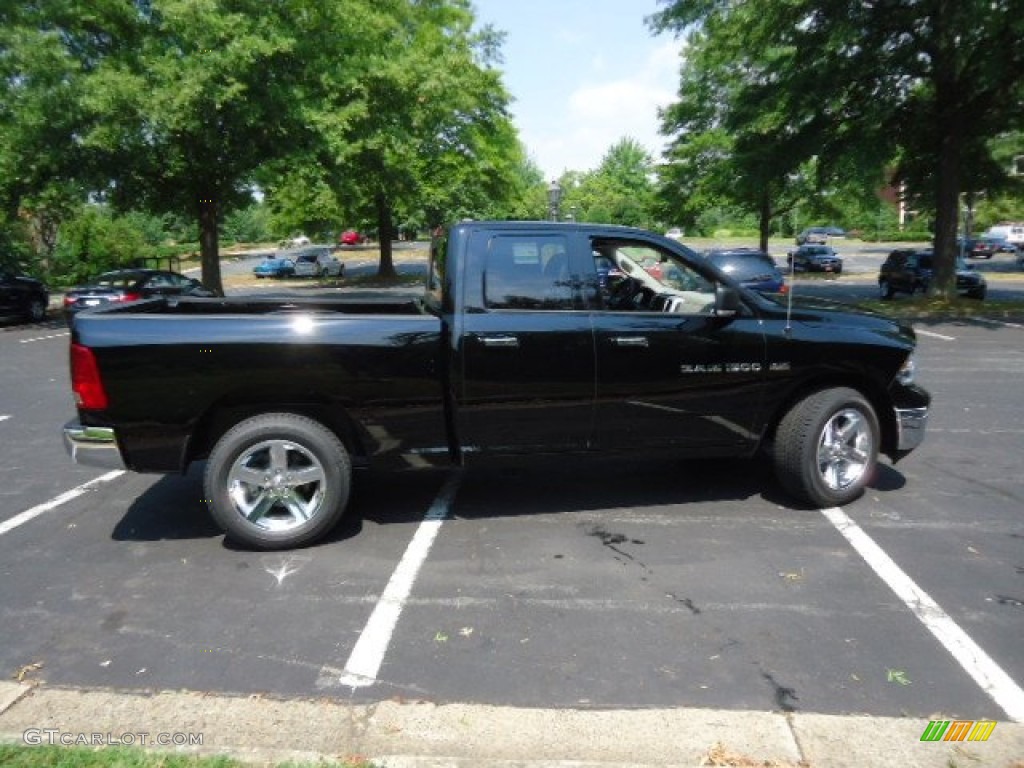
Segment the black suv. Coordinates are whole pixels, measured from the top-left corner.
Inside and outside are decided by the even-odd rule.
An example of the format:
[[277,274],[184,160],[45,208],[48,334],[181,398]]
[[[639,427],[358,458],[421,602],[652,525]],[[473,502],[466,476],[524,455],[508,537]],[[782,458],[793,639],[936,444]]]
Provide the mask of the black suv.
[[0,320],[25,320],[31,322],[40,322],[45,319],[49,301],[49,293],[45,284],[33,278],[18,275],[0,267]]
[[[881,267],[878,278],[879,293],[882,298],[889,299],[898,291],[912,295],[917,291],[926,292],[933,273],[933,250],[899,249],[891,252]],[[987,284],[983,275],[976,271],[973,266],[958,257],[956,265],[956,289],[959,294],[980,300],[985,298],[987,291]]]
[[733,248],[731,249],[715,249],[705,252],[705,257],[722,271],[745,287],[765,293],[784,293],[786,289],[784,277],[773,258],[767,252],[750,248]]
[[832,247],[825,245],[803,245],[787,255],[787,264],[795,271],[817,271],[837,274],[841,274],[843,270],[843,260]]

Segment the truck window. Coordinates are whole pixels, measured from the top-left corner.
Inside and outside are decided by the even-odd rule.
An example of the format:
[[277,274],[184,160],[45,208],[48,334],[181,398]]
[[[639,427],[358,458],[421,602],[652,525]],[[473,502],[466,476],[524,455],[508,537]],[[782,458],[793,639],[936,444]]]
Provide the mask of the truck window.
[[563,236],[530,235],[526,236],[497,236],[490,241],[484,272],[484,301],[487,309],[504,310],[570,310],[575,308],[575,286],[580,282],[570,276],[567,244]]
[[714,307],[715,287],[713,281],[677,256],[647,243],[621,240],[595,240],[592,245],[600,307],[612,311],[648,311],[684,314],[709,314]]

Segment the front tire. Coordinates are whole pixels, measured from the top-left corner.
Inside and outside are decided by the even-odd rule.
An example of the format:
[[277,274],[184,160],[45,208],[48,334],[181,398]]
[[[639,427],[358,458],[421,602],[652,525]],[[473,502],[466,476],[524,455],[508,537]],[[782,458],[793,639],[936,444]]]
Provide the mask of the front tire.
[[870,403],[857,391],[847,388],[834,388],[816,392],[799,401],[783,418],[778,427],[774,447],[774,457],[777,476],[787,491],[802,500],[823,508],[844,505],[859,497],[874,474],[877,463],[880,431],[877,417]]
[[885,300],[892,299],[894,295],[894,291],[890,283],[886,280],[879,280],[879,292],[880,298]]
[[218,441],[209,458],[204,479],[206,499],[215,520],[231,539],[257,549],[287,549],[310,544],[330,531],[343,516],[349,497],[351,482],[351,463],[347,452],[335,434],[314,420],[292,413],[269,413],[250,418],[237,424]]
[[26,314],[29,321],[33,323],[38,323],[46,320],[47,308],[47,304],[40,299],[33,299],[30,303]]

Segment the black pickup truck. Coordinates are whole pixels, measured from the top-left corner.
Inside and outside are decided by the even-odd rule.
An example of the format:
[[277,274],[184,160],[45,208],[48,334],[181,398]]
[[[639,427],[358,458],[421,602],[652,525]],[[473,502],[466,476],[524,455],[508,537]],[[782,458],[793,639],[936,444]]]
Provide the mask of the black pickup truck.
[[913,382],[915,333],[892,319],[821,301],[777,299],[746,290],[679,242],[637,229],[601,225],[530,222],[464,222],[434,238],[424,297],[400,301],[358,301],[341,298],[161,298],[79,314],[72,324],[71,377],[79,417],[63,429],[67,449],[79,463],[147,472],[181,472],[193,461],[205,460],[205,494],[213,516],[230,537],[255,548],[287,548],[311,543],[332,528],[346,511],[353,468],[371,463],[400,467],[469,463],[520,454],[643,451],[687,457],[749,456],[766,447],[783,486],[799,501],[829,508],[860,496],[882,453],[896,460],[923,440],[931,396]]

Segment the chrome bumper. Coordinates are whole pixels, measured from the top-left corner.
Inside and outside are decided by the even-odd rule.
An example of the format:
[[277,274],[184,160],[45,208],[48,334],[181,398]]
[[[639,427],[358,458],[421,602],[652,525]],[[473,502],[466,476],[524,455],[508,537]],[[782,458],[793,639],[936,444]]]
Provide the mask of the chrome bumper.
[[95,467],[111,469],[126,469],[113,428],[83,426],[74,420],[65,425],[63,432],[65,448],[75,463]]
[[904,454],[918,447],[923,441],[927,425],[929,409],[925,407],[920,408],[894,409],[898,428],[898,452]]

